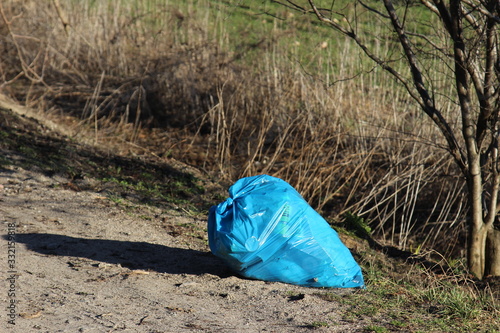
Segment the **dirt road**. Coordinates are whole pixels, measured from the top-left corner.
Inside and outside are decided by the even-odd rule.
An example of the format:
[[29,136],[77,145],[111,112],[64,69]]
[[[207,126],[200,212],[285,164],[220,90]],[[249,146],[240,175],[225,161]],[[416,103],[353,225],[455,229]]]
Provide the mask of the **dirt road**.
[[0,175],[0,209],[1,247],[0,264],[2,279],[8,283],[1,283],[0,298],[2,303],[0,330],[6,332],[304,332],[312,331],[345,332],[363,331],[354,321],[342,321],[342,304],[319,296],[323,293],[347,293],[358,292],[353,290],[323,290],[243,279],[232,274],[209,250],[206,239],[206,218],[181,209],[165,209],[129,202],[125,199],[114,200],[101,191],[94,190],[97,180],[87,177],[81,179],[79,185],[72,184],[68,178],[57,173],[51,174],[12,161],[21,158],[18,151],[3,151]]

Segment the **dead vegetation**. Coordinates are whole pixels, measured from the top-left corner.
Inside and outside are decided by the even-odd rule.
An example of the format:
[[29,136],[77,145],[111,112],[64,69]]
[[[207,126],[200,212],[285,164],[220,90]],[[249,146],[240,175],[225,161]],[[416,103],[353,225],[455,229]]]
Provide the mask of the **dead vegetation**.
[[[332,51],[328,46],[315,48],[313,60],[319,65],[332,62],[337,70],[325,78],[308,72],[289,55],[293,45],[285,49],[279,39],[297,32],[301,22],[286,26],[273,18],[265,17],[262,24],[273,26],[269,33],[244,39],[252,30],[244,30],[236,38],[227,23],[229,16],[246,15],[216,2],[196,3],[188,1],[178,4],[155,1],[81,2],[59,1],[44,2],[9,0],[1,4],[0,47],[2,62],[0,66],[1,92],[70,126],[75,136],[79,133],[91,134],[94,143],[124,155],[152,155],[166,159],[174,158],[193,165],[226,182],[263,172],[287,180],[317,209],[335,223],[347,212],[366,218],[379,241],[417,252],[426,249],[435,249],[447,257],[459,255],[465,233],[463,222],[464,212],[463,183],[433,129],[381,73],[357,68],[345,59],[357,58],[347,41],[336,41],[344,51],[322,55],[323,49]],[[363,80],[344,80],[358,75]]]
[[[41,194],[44,201],[50,200],[52,204],[29,210],[35,216],[24,218],[29,231],[38,231],[19,234],[18,241],[30,247],[21,260],[52,260],[57,268],[46,274],[29,274],[38,284],[24,284],[28,289],[19,293],[24,297],[39,293],[43,303],[20,302],[28,308],[19,313],[22,319],[32,319],[40,310],[42,324],[51,329],[68,327],[67,315],[59,321],[53,319],[50,309],[58,298],[53,294],[49,301],[46,296],[47,290],[56,289],[67,293],[66,306],[62,307],[56,302],[55,308],[76,316],[84,310],[80,297],[94,294],[95,286],[87,283],[108,283],[107,288],[115,289],[120,281],[130,278],[157,277],[166,270],[177,282],[173,285],[161,277],[161,288],[155,288],[154,295],[169,286],[174,288],[168,295],[167,305],[174,296],[186,301],[185,287],[210,285],[209,291],[190,303],[189,307],[230,295],[232,304],[237,299],[242,305],[231,308],[241,312],[245,303],[261,314],[256,298],[240,299],[239,290],[253,290],[262,295],[262,288],[254,285],[265,282],[241,279],[235,276],[208,251],[206,223],[206,210],[210,204],[224,199],[225,190],[195,169],[173,160],[144,155],[136,156],[121,156],[79,143],[44,126],[30,117],[22,117],[6,108],[4,101],[0,100],[0,151],[0,171],[8,175],[0,189],[5,197],[5,208],[18,212],[20,207],[9,205],[9,198],[25,197],[24,205],[33,206],[32,196]],[[363,223],[358,223],[357,227],[345,225],[340,235],[362,267],[367,285],[365,290],[348,290],[303,288],[282,284],[264,284],[274,292],[270,296],[264,295],[266,305],[273,304],[277,288],[283,288],[278,297],[286,299],[283,310],[292,318],[304,318],[304,306],[308,316],[314,315],[305,328],[287,320],[286,331],[302,331],[324,327],[328,330],[390,332],[413,331],[450,332],[497,332],[500,290],[499,280],[494,278],[476,281],[466,274],[463,260],[447,259],[436,253],[418,255],[392,247],[366,242]],[[127,291],[120,285],[117,294],[134,297],[133,308],[150,303],[149,314],[166,309],[158,306],[156,301],[136,300],[137,290]],[[82,216],[90,219],[99,230],[98,234],[73,234],[75,227],[82,228]],[[166,255],[164,246],[143,240],[144,234],[151,234],[163,241],[170,236],[176,240]],[[60,285],[52,281],[70,281],[75,285],[75,278],[64,278],[68,268],[84,279],[75,293],[70,285]],[[100,237],[104,226],[116,230],[124,237],[136,237],[137,242]],[[253,323],[265,323],[269,329],[277,318],[259,318]],[[335,317],[323,315],[317,308],[334,308]],[[116,321],[124,322],[124,315],[114,312],[116,304],[111,304]],[[86,211],[74,218],[67,216],[76,208]],[[38,323],[27,321],[18,324],[28,325],[29,329],[38,328]],[[193,319],[177,318],[182,328]],[[156,323],[172,326],[172,321],[155,320]],[[290,309],[291,303],[299,302],[300,310]],[[88,280],[89,268],[96,276]],[[92,304],[95,299],[90,296],[85,302]],[[33,265],[39,268],[47,269],[46,265]],[[124,230],[124,215],[128,229]],[[179,248],[179,243],[191,250]],[[223,277],[213,282],[217,274]],[[209,327],[221,328],[219,323]],[[40,287],[41,281],[49,285]],[[103,311],[101,302],[97,310]],[[205,329],[209,324],[202,320]],[[109,215],[115,216],[111,223]],[[79,319],[76,324],[84,326]],[[211,317],[214,310],[209,307]],[[39,179],[45,179],[42,186]]]

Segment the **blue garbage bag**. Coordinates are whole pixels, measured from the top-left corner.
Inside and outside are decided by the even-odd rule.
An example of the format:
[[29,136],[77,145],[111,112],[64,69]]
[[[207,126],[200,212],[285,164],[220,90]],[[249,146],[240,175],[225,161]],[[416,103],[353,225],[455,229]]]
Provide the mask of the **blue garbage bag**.
[[229,198],[210,209],[208,223],[209,246],[213,254],[221,258],[235,271],[245,277],[268,281],[276,281],[312,287],[338,287],[346,288],[355,287],[364,288],[364,283],[361,270],[348,249],[341,241],[336,232],[301,196],[293,187],[283,180],[266,175],[261,175],[239,179],[229,190]]

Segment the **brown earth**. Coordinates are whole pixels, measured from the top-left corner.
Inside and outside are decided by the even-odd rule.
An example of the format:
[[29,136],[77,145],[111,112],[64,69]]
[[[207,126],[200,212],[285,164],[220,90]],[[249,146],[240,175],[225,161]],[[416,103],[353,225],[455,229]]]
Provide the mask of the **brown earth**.
[[[0,146],[0,211],[2,252],[0,264],[3,279],[9,282],[1,284],[0,297],[2,304],[0,315],[2,332],[304,332],[312,331],[345,332],[362,331],[362,323],[343,320],[343,305],[330,297],[320,297],[325,292],[341,295],[363,291],[349,290],[323,290],[244,279],[234,275],[209,251],[206,234],[206,218],[188,207],[206,208],[215,198],[204,198],[206,191],[196,195],[196,188],[218,186],[200,178],[196,171],[176,161],[153,162],[144,160],[137,162],[84,146],[69,139],[51,122],[35,114],[17,117],[27,110],[3,103],[0,114],[2,142]],[[165,203],[152,192],[131,191],[123,182],[133,183],[138,178],[137,169],[165,173],[160,191],[187,197],[179,204],[174,200]],[[191,198],[188,186],[197,185]],[[106,173],[116,181],[103,181]]]

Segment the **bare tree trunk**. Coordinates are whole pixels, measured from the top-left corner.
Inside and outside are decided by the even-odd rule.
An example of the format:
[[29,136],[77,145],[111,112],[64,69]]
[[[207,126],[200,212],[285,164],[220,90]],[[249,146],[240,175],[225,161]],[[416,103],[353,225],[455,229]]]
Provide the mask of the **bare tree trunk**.
[[468,265],[469,269],[472,274],[480,279],[483,277],[485,269],[485,254],[486,240],[488,233],[486,228],[482,225],[478,227],[474,224],[472,224],[469,232],[468,257]]
[[485,276],[491,275],[492,276],[500,276],[500,230],[492,229],[488,231],[486,242],[486,251],[485,273],[484,271]]
[[[469,237],[467,249],[468,257],[468,267],[471,273],[479,279],[483,278],[485,267],[485,256],[486,238],[488,233],[488,229],[484,223],[482,201],[483,187],[478,154],[470,147],[474,147],[474,143],[470,143],[468,154],[469,160],[469,172],[466,176],[468,187],[469,200],[470,208],[468,216],[469,218]],[[472,141],[470,136],[468,141]]]

